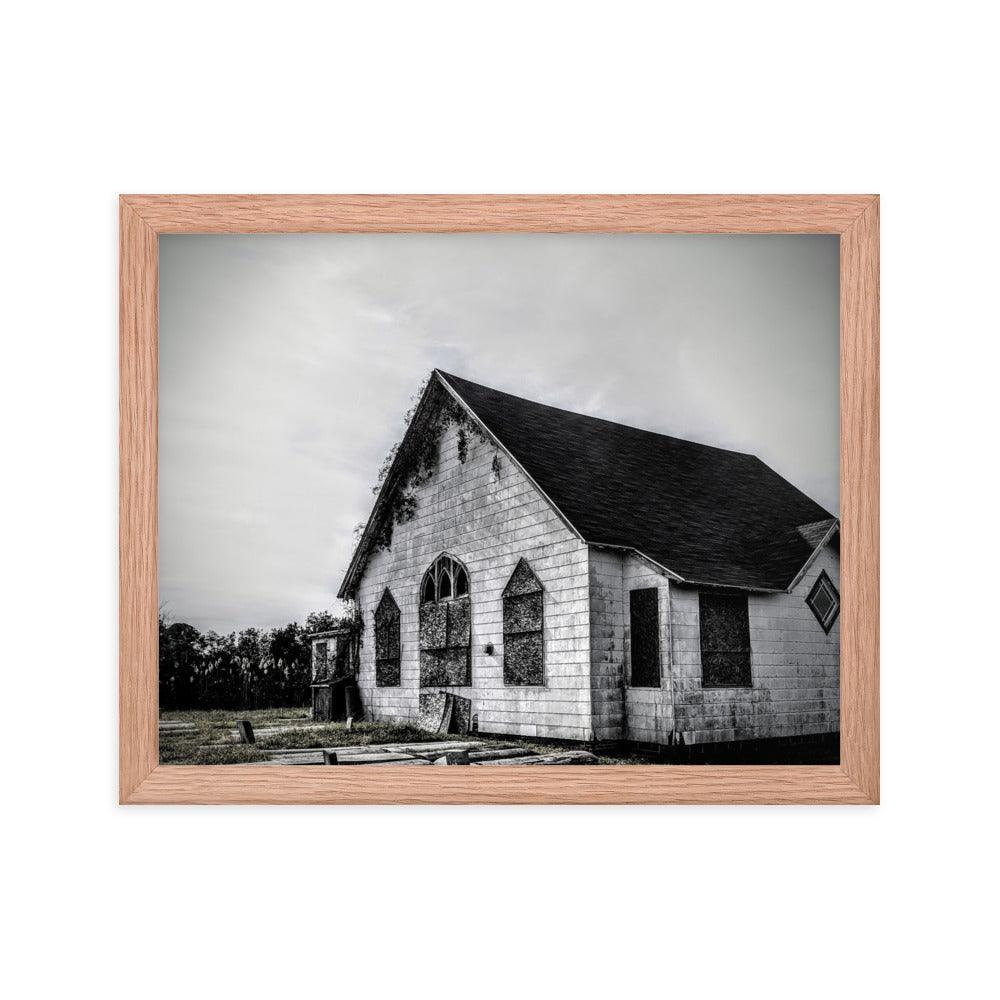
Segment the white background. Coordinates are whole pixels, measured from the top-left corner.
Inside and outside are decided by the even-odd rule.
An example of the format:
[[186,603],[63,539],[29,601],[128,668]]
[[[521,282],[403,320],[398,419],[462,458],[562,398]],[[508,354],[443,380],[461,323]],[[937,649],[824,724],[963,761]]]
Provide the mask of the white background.
[[[4,13],[2,392],[4,453],[2,602],[5,644],[1,716],[6,814],[4,974],[17,996],[293,997],[310,988],[331,996],[964,996],[994,987],[996,674],[995,525],[996,259],[994,56],[985,5],[632,4],[176,4],[21,5]],[[126,808],[116,806],[117,203],[119,191],[451,191],[880,192],[883,197],[883,806],[876,808]]]

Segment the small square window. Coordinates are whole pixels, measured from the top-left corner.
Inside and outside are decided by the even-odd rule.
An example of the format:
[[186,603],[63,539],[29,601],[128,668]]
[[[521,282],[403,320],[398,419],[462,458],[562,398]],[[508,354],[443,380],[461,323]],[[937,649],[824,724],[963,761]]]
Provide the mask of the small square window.
[[839,614],[840,608],[840,596],[835,586],[825,571],[822,571],[806,599],[807,603],[826,633],[829,633]]

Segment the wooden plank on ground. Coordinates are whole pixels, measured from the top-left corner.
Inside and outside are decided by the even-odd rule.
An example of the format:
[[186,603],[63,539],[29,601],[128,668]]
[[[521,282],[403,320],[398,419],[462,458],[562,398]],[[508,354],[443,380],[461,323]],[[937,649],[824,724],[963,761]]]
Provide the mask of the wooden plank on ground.
[[[292,732],[306,732],[324,727],[318,724],[316,725],[288,726],[289,727],[260,727],[255,730],[257,736],[274,735],[279,735]],[[239,729],[232,729],[228,731],[230,736],[239,736]]]
[[414,753],[427,753],[437,751],[442,751],[462,749],[469,749],[486,746],[482,741],[438,741],[440,742],[388,744],[382,745],[383,749],[387,751]]
[[585,751],[567,751],[569,752],[540,755],[536,754],[519,758],[508,758],[480,761],[477,766],[519,765],[586,765],[598,763],[597,756]]
[[306,766],[321,765],[324,763],[322,755],[305,757],[270,759],[260,763],[270,765],[293,766]]
[[368,765],[378,763],[395,763],[415,760],[411,755],[399,753],[373,753],[365,754],[339,753],[331,755],[338,765]]
[[523,757],[532,755],[530,751],[526,751],[524,748],[512,747],[496,748],[470,751],[469,755],[470,763],[475,763],[483,761]]
[[395,761],[389,761],[359,762],[371,767],[413,766],[430,766],[431,762],[422,758],[408,758]]

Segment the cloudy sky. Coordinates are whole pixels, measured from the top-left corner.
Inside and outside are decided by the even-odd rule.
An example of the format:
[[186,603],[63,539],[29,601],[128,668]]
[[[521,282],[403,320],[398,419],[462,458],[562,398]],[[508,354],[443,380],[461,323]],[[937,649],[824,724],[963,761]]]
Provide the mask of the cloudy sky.
[[350,557],[353,528],[369,514],[377,468],[403,430],[402,418],[423,378],[434,367],[526,398],[668,434],[756,454],[825,507],[839,514],[839,240],[834,236],[514,235],[392,235],[160,236],[160,598],[175,619],[218,631],[301,622],[311,610],[340,609],[335,595]]

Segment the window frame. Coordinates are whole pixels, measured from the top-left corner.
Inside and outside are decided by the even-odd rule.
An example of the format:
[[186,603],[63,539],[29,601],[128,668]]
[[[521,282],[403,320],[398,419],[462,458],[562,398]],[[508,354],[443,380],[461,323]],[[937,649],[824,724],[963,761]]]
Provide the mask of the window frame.
[[[468,570],[462,562],[447,552],[442,552],[432,562],[422,577],[418,594],[420,604],[434,603],[439,604],[472,596]],[[441,584],[446,581],[450,592],[446,597],[441,595]],[[433,595],[427,598],[428,583],[432,585]],[[460,594],[458,590],[460,585],[464,585],[464,589]]]
[[[822,628],[825,634],[829,634],[840,615],[841,607],[841,597],[838,589],[824,568],[821,571],[805,599],[805,602]],[[825,616],[821,616],[814,604],[815,598],[818,592],[825,588],[829,588],[833,601],[832,611]]]
[[[375,682],[376,688],[387,688],[400,687],[402,683],[401,671],[402,657],[401,634],[400,622],[401,616],[400,609],[390,589],[386,587],[373,613],[374,647]],[[386,614],[391,620],[391,627],[395,627],[396,653],[395,657],[380,656],[379,643],[380,621],[384,621]],[[380,680],[379,675],[380,664],[395,663],[396,683],[385,683]],[[391,602],[391,609],[384,610]]]
[[[703,689],[718,690],[748,690],[753,688],[753,652],[749,616],[749,593],[742,591],[698,591],[699,658],[701,673],[701,684]],[[742,599],[742,607],[746,609],[746,649],[706,649],[704,642],[704,614],[702,604],[703,598],[716,599],[721,598]],[[746,662],[745,667],[746,681],[738,683],[725,683],[707,682],[705,674],[705,652],[732,655],[746,652]]]
[[[547,678],[544,633],[545,605],[545,588],[527,560],[521,556],[515,566],[501,594],[501,633],[503,641],[503,654],[501,668],[502,683],[505,688],[538,688],[547,686]],[[508,680],[508,636],[534,636],[538,636],[540,655],[540,680],[532,682]],[[537,595],[539,607],[538,629],[507,630],[508,613],[508,601]],[[521,589],[511,590],[519,576],[523,577],[522,564],[533,582],[532,589]]]
[[[630,588],[628,592],[629,598],[629,635],[628,668],[628,686],[635,689],[656,690],[662,688],[663,680],[662,648],[660,610],[660,588],[656,586]],[[632,594],[654,591],[655,597],[655,653],[654,657],[656,678],[655,683],[637,683],[635,679],[635,638],[636,630],[633,624],[633,615]]]
[[311,681],[319,681],[329,676],[330,669],[329,642],[325,640],[314,640],[312,644],[313,654],[312,674]]
[[[423,576],[418,591],[418,688],[451,687],[468,687],[472,685],[471,624],[471,579],[467,568],[463,562],[447,552],[442,552],[433,560]],[[449,669],[448,661],[455,658],[457,651],[464,652],[465,677],[464,681],[425,681],[430,669],[427,663],[436,659],[445,671]],[[428,614],[427,609],[432,606],[444,612],[445,645],[428,645],[425,637]],[[468,633],[468,638],[464,644],[449,643],[453,625]],[[442,596],[442,581],[447,581],[447,594]],[[456,611],[463,603],[466,607],[462,615]],[[464,586],[463,593],[456,593],[460,585]]]

